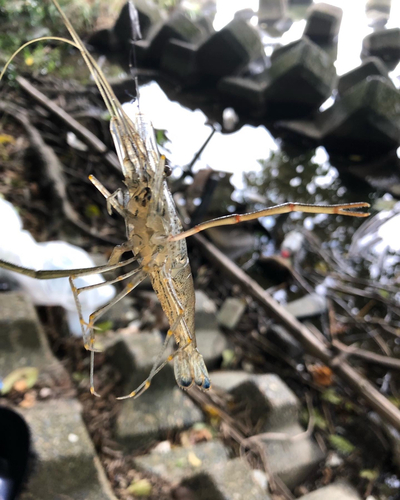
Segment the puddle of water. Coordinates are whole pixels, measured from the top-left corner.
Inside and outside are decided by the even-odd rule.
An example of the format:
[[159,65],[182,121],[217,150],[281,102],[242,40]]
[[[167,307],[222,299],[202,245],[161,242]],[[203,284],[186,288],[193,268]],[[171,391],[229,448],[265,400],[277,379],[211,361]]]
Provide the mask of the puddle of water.
[[[372,201],[377,197],[385,195],[385,188],[377,191],[361,181],[353,182],[344,176],[340,176],[337,170],[330,162],[325,150],[321,147],[314,151],[295,153],[282,149],[280,142],[275,139],[264,126],[256,127],[245,125],[240,130],[230,134],[216,133],[196,164],[194,171],[207,167],[233,173],[232,182],[242,192],[252,190],[263,196],[269,205],[291,201],[306,203],[339,203],[359,201]],[[192,111],[175,102],[171,102],[156,83],[153,82],[141,88],[141,107],[151,118],[156,129],[164,129],[171,142],[167,144],[169,158],[173,166],[188,165],[210,133],[206,115],[200,110]],[[368,25],[365,13],[365,0],[332,0],[328,2],[343,9],[343,18],[338,39],[338,55],[335,65],[339,75],[352,69],[361,63],[360,55],[363,38],[373,31]],[[283,226],[284,232],[301,227],[315,231],[328,246],[341,252],[347,249],[354,231],[361,224],[360,220],[339,216],[295,214],[287,216]],[[218,0],[215,28],[221,28],[233,18],[235,11],[244,8],[258,9],[258,2],[230,1]],[[299,38],[304,30],[305,20],[300,18],[294,22],[289,30],[279,38],[264,35],[268,47],[288,43]],[[400,2],[393,2],[391,16],[386,27],[391,28],[399,25],[400,13]],[[263,219],[263,224],[269,228],[274,227],[277,219],[272,217]],[[400,71],[400,66],[391,73],[395,81]],[[324,107],[330,106],[328,100]]]
[[[232,182],[241,194],[252,190],[263,196],[266,204],[271,205],[288,201],[307,203],[337,203],[359,201],[371,201],[386,194],[384,187],[378,191],[359,181],[355,183],[338,172],[330,162],[325,150],[321,147],[314,151],[295,152],[284,149],[265,127],[245,125],[239,130],[229,134],[217,131],[195,165],[194,172],[207,167],[220,171],[233,172]],[[166,144],[166,154],[177,175],[185,165],[190,163],[211,132],[206,115],[199,109],[193,111],[176,102],[171,101],[155,81],[141,86],[140,108],[152,121],[155,128],[164,130],[169,140]],[[343,8],[343,18],[338,39],[338,53],[335,65],[339,76],[360,64],[360,55],[363,38],[373,30],[368,25],[365,13],[365,0],[329,0],[331,4]],[[284,231],[303,228],[315,231],[326,245],[341,252],[347,249],[355,229],[359,227],[362,221],[352,218],[321,215],[308,215],[295,213],[280,219]],[[280,38],[264,33],[266,52],[271,51],[273,46],[288,43],[301,37],[305,25],[304,10],[299,14],[299,8],[288,11],[288,15],[294,19],[292,26]],[[215,27],[220,29],[233,18],[234,12],[242,8],[258,9],[258,0],[218,0]],[[386,28],[398,27],[400,16],[400,2],[393,1],[391,15]],[[277,218],[265,218],[262,223],[271,230],[277,223]],[[400,64],[390,75],[400,87]],[[322,107],[327,108],[332,102],[331,98]],[[129,114],[129,102],[125,106]]]

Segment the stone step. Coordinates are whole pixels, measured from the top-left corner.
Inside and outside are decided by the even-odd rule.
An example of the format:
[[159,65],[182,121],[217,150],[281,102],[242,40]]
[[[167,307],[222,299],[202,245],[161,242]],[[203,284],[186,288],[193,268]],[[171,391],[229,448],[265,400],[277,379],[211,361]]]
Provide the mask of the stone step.
[[13,371],[23,367],[36,367],[39,371],[38,383],[43,386],[51,387],[53,386],[69,388],[70,384],[69,376],[61,364],[52,354],[42,327],[40,323],[35,309],[29,298],[21,292],[0,293],[0,381]]
[[292,439],[291,437],[300,435],[305,432],[298,422],[299,402],[296,396],[276,374],[256,375],[251,375],[244,372],[225,372],[211,373],[211,379],[214,387],[220,387],[228,391],[233,397],[233,414],[235,414],[235,404],[240,408],[239,419],[241,414],[245,414],[248,421],[258,433],[272,433],[271,437],[262,439],[272,473],[280,477],[285,484],[291,489],[298,485],[315,469],[324,458],[324,454],[312,439],[305,437]]
[[293,424],[289,426],[276,429],[273,434],[278,433],[287,436],[287,439],[263,438],[262,440],[272,474],[279,476],[289,489],[292,489],[304,481],[311,473],[317,469],[319,465],[324,459],[324,454],[314,441],[308,437],[302,437],[291,440],[290,437],[297,437],[304,433],[303,427],[298,424]]
[[216,440],[193,445],[192,447],[176,447],[167,452],[163,452],[154,451],[146,455],[140,456],[135,458],[135,464],[138,468],[160,476],[166,481],[177,484],[184,479],[198,474],[199,471],[209,467],[228,463],[228,455],[226,449],[220,441]]
[[245,461],[240,458],[229,460],[227,452],[220,441],[213,441],[194,445],[188,448],[178,447],[165,453],[153,452],[146,456],[135,458],[135,465],[141,469],[159,475],[165,480],[173,484],[180,483],[191,491],[193,500],[213,499],[226,500],[244,499],[249,500],[269,500],[270,498],[253,479],[252,472]]
[[45,403],[38,403],[31,409],[19,410],[20,414],[24,417],[30,428],[35,456],[35,463],[26,487],[19,500],[61,500],[65,498],[70,498],[76,500],[116,500],[100,463],[81,417],[81,405],[75,400],[53,400]]
[[154,391],[152,387],[137,400],[132,399],[124,400],[121,411],[117,418],[115,433],[118,441],[127,449],[134,450],[148,445],[154,440],[162,440],[167,438],[175,432],[189,427],[204,420],[202,412],[182,390],[176,386]]
[[[149,389],[137,399],[127,399],[122,402],[122,408],[117,418],[116,427],[116,436],[119,442],[126,448],[131,450],[146,446],[156,439],[165,439],[173,432],[187,428],[198,422],[203,421],[203,415],[201,411],[192,401],[185,392],[178,388],[175,381],[172,364],[168,363],[160,373],[155,376]],[[162,344],[161,333],[155,332],[139,333],[116,336],[106,349],[106,353],[109,359],[122,374],[124,385],[124,394],[131,393],[148,376],[155,360],[159,354]],[[172,350],[168,350],[164,355],[165,358]]]
[[243,458],[236,458],[224,463],[215,464],[196,475],[183,481],[182,485],[187,487],[193,494],[193,500],[213,499],[224,500],[235,500],[239,499],[254,500],[271,500],[269,495],[264,491],[254,479],[251,470]]
[[230,392],[234,399],[241,407],[246,406],[249,408],[249,418],[253,427],[256,427],[261,432],[272,431],[283,426],[287,426],[298,423],[298,416],[299,402],[296,396],[282,380],[276,374],[252,375],[245,372],[235,371],[221,371],[211,373],[212,383],[214,387],[219,387]]
[[218,368],[221,363],[224,350],[228,349],[229,345],[227,338],[220,330],[218,326],[217,315],[217,309],[215,304],[203,291],[199,290],[196,293],[196,302],[195,323],[197,344],[199,352],[201,353],[209,370]]
[[348,484],[344,482],[337,482],[325,487],[319,489],[313,492],[307,494],[299,498],[298,500],[361,500],[361,496],[357,492],[355,489]]

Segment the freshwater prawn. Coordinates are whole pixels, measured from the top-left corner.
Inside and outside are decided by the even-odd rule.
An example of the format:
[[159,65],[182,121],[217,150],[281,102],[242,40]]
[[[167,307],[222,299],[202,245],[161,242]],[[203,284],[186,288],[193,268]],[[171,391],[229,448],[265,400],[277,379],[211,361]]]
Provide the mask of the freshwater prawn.
[[[289,203],[242,215],[230,215],[208,221],[184,232],[166,181],[165,158],[158,150],[152,125],[141,112],[137,104],[133,119],[127,115],[94,58],[90,54],[56,0],[52,0],[60,14],[73,40],[57,37],[44,37],[30,41],[13,54],[2,73],[0,79],[12,58],[29,43],[47,39],[58,40],[71,44],[79,50],[91,73],[111,117],[110,130],[122,171],[125,187],[112,193],[91,174],[89,179],[105,198],[109,214],[114,210],[125,219],[127,240],[113,249],[107,265],[83,269],[48,271],[37,271],[0,260],[0,267],[38,279],[52,279],[68,277],[80,319],[85,348],[91,352],[90,367],[90,392],[97,396],[94,386],[95,323],[101,316],[138,286],[148,276],[170,325],[162,348],[146,380],[130,393],[117,399],[137,398],[150,387],[152,378],[170,361],[174,360],[174,374],[179,387],[186,389],[194,385],[206,391],[212,385],[202,356],[197,348],[194,326],[195,294],[185,239],[193,234],[212,227],[238,223],[269,215],[298,211],[313,213],[338,214],[365,218],[369,214],[352,210],[370,206],[364,202],[338,205],[312,205]],[[87,290],[118,282],[128,280],[124,288],[107,304],[93,312],[87,322],[83,320],[79,295]],[[136,268],[112,280],[80,288],[75,286],[75,278],[105,272],[121,268],[133,262],[138,262]],[[163,355],[172,336],[178,346],[177,350],[163,361]],[[132,252],[133,258],[121,261],[124,252]]]

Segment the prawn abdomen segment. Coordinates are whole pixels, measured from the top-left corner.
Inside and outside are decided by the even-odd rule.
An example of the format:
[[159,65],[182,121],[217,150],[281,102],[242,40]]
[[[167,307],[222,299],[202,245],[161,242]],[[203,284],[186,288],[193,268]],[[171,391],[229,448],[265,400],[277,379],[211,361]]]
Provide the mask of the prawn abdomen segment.
[[183,389],[188,389],[194,384],[198,387],[204,390],[208,390],[211,386],[211,382],[209,376],[203,357],[195,347],[190,345],[176,354],[174,361],[174,372],[176,381],[179,387]]
[[171,328],[170,333],[174,335],[175,340],[179,347],[174,357],[174,371],[177,384],[184,390],[195,384],[202,389],[208,389],[211,385],[207,369],[202,356],[197,349],[194,326],[195,296],[190,266],[188,263],[179,269],[175,269],[172,274],[167,273],[165,269],[155,269],[150,275],[153,287],[159,299],[164,312],[168,319]]

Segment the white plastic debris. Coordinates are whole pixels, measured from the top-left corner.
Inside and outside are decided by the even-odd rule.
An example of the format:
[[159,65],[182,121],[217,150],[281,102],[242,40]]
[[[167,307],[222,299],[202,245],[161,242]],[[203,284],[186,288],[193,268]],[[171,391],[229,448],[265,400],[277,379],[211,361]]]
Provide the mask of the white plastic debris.
[[228,131],[233,131],[235,128],[239,120],[238,116],[233,108],[229,107],[223,110],[223,116],[222,114],[223,123],[223,127]]
[[305,240],[305,238],[303,234],[297,231],[291,231],[286,234],[281,246],[281,255],[284,257],[291,257],[298,253],[303,247]]
[[[86,251],[62,241],[54,241],[42,243],[37,243],[28,231],[22,230],[22,221],[12,204],[0,198],[0,232],[2,236],[0,240],[0,259],[21,266],[36,270],[49,270],[87,268],[93,267],[95,264]],[[63,306],[66,311],[70,331],[75,335],[81,335],[81,327],[73,295],[70,287],[68,278],[62,278],[50,280],[38,280],[17,273],[1,270],[16,280],[36,305]],[[86,322],[93,311],[110,301],[115,295],[115,288],[109,284],[108,285],[82,293],[79,297],[82,307],[83,318]],[[78,288],[106,281],[99,274],[77,278],[74,283]]]

